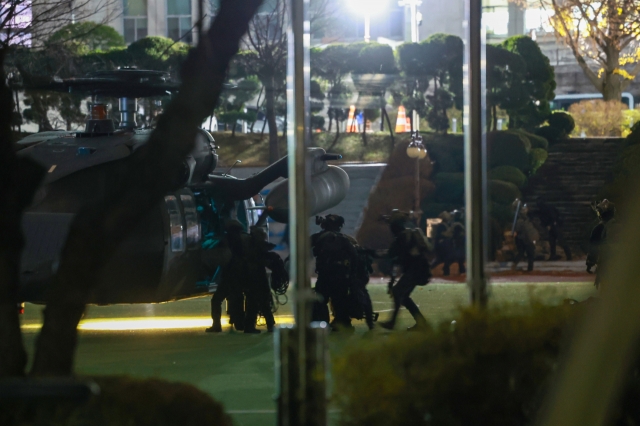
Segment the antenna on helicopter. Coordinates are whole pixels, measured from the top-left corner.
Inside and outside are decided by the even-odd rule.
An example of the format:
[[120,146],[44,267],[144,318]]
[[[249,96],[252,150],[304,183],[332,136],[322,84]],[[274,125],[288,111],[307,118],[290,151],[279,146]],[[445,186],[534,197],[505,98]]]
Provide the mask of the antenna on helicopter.
[[241,163],[241,160],[236,160],[234,164],[222,175],[227,177],[232,170],[237,164]]

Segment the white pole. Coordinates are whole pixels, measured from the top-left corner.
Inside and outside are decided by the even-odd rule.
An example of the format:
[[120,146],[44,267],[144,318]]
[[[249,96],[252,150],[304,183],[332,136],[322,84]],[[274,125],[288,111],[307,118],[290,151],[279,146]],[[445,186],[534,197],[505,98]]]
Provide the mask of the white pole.
[[370,42],[370,13],[366,12],[364,18],[365,19],[364,24],[364,39],[366,43]]

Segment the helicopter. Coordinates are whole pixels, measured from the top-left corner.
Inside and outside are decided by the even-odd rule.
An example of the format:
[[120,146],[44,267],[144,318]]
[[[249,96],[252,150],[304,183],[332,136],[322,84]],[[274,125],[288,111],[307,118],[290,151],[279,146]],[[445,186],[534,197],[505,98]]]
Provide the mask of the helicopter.
[[[225,172],[216,172],[218,157],[214,138],[205,129],[198,129],[194,149],[184,160],[178,190],[169,192],[124,241],[98,274],[97,285],[86,303],[99,305],[167,302],[206,295],[216,290],[217,274],[210,276],[202,266],[202,251],[213,249],[223,236],[225,221],[232,219],[239,221],[247,232],[251,226],[267,226],[267,218],[280,222],[288,222],[288,165],[285,157],[246,179],[238,179]],[[54,79],[38,85],[37,89],[91,95],[92,100],[84,131],[72,132],[56,131],[40,132],[18,141],[18,156],[28,156],[43,166],[48,173],[23,217],[23,230],[26,242],[22,256],[19,301],[44,304],[72,221],[82,206],[94,199],[104,196],[106,183],[120,172],[127,158],[147,142],[153,129],[138,127],[136,120],[137,98],[170,95],[180,89],[167,73],[134,69],[120,69],[92,73],[80,78]],[[307,155],[311,169],[309,192],[311,216],[335,206],[343,200],[349,187],[349,178],[344,170],[326,162],[339,159],[341,155],[327,154],[322,148],[308,148]],[[119,123],[109,118],[107,106],[101,99],[118,97]],[[281,178],[285,179],[275,185],[259,205],[253,200],[263,188]]]

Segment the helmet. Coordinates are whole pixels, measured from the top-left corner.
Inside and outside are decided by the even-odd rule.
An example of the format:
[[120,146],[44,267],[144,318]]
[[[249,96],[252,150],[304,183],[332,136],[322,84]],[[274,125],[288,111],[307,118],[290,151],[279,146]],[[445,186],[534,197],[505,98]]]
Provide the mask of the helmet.
[[339,232],[343,226],[345,221],[343,217],[338,215],[333,214],[329,214],[323,218],[318,218],[317,222],[321,227],[323,229],[329,231]]
[[408,221],[409,221],[411,217],[410,213],[401,211],[396,209],[394,209],[390,215],[381,215],[381,219],[391,225],[403,225]]
[[603,220],[607,220],[611,218],[615,215],[615,204],[604,198],[601,202],[596,205],[596,211]]

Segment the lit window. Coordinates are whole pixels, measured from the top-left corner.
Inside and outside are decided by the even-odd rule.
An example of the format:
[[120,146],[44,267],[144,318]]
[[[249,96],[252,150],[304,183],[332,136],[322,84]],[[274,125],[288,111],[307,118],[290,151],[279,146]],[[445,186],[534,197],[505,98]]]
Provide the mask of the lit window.
[[123,8],[124,34],[125,42],[130,43],[148,36],[147,17],[147,0],[124,0]]
[[191,0],[167,0],[167,19],[168,37],[175,41],[179,40],[190,44],[193,40],[192,30],[193,26],[192,21]]

